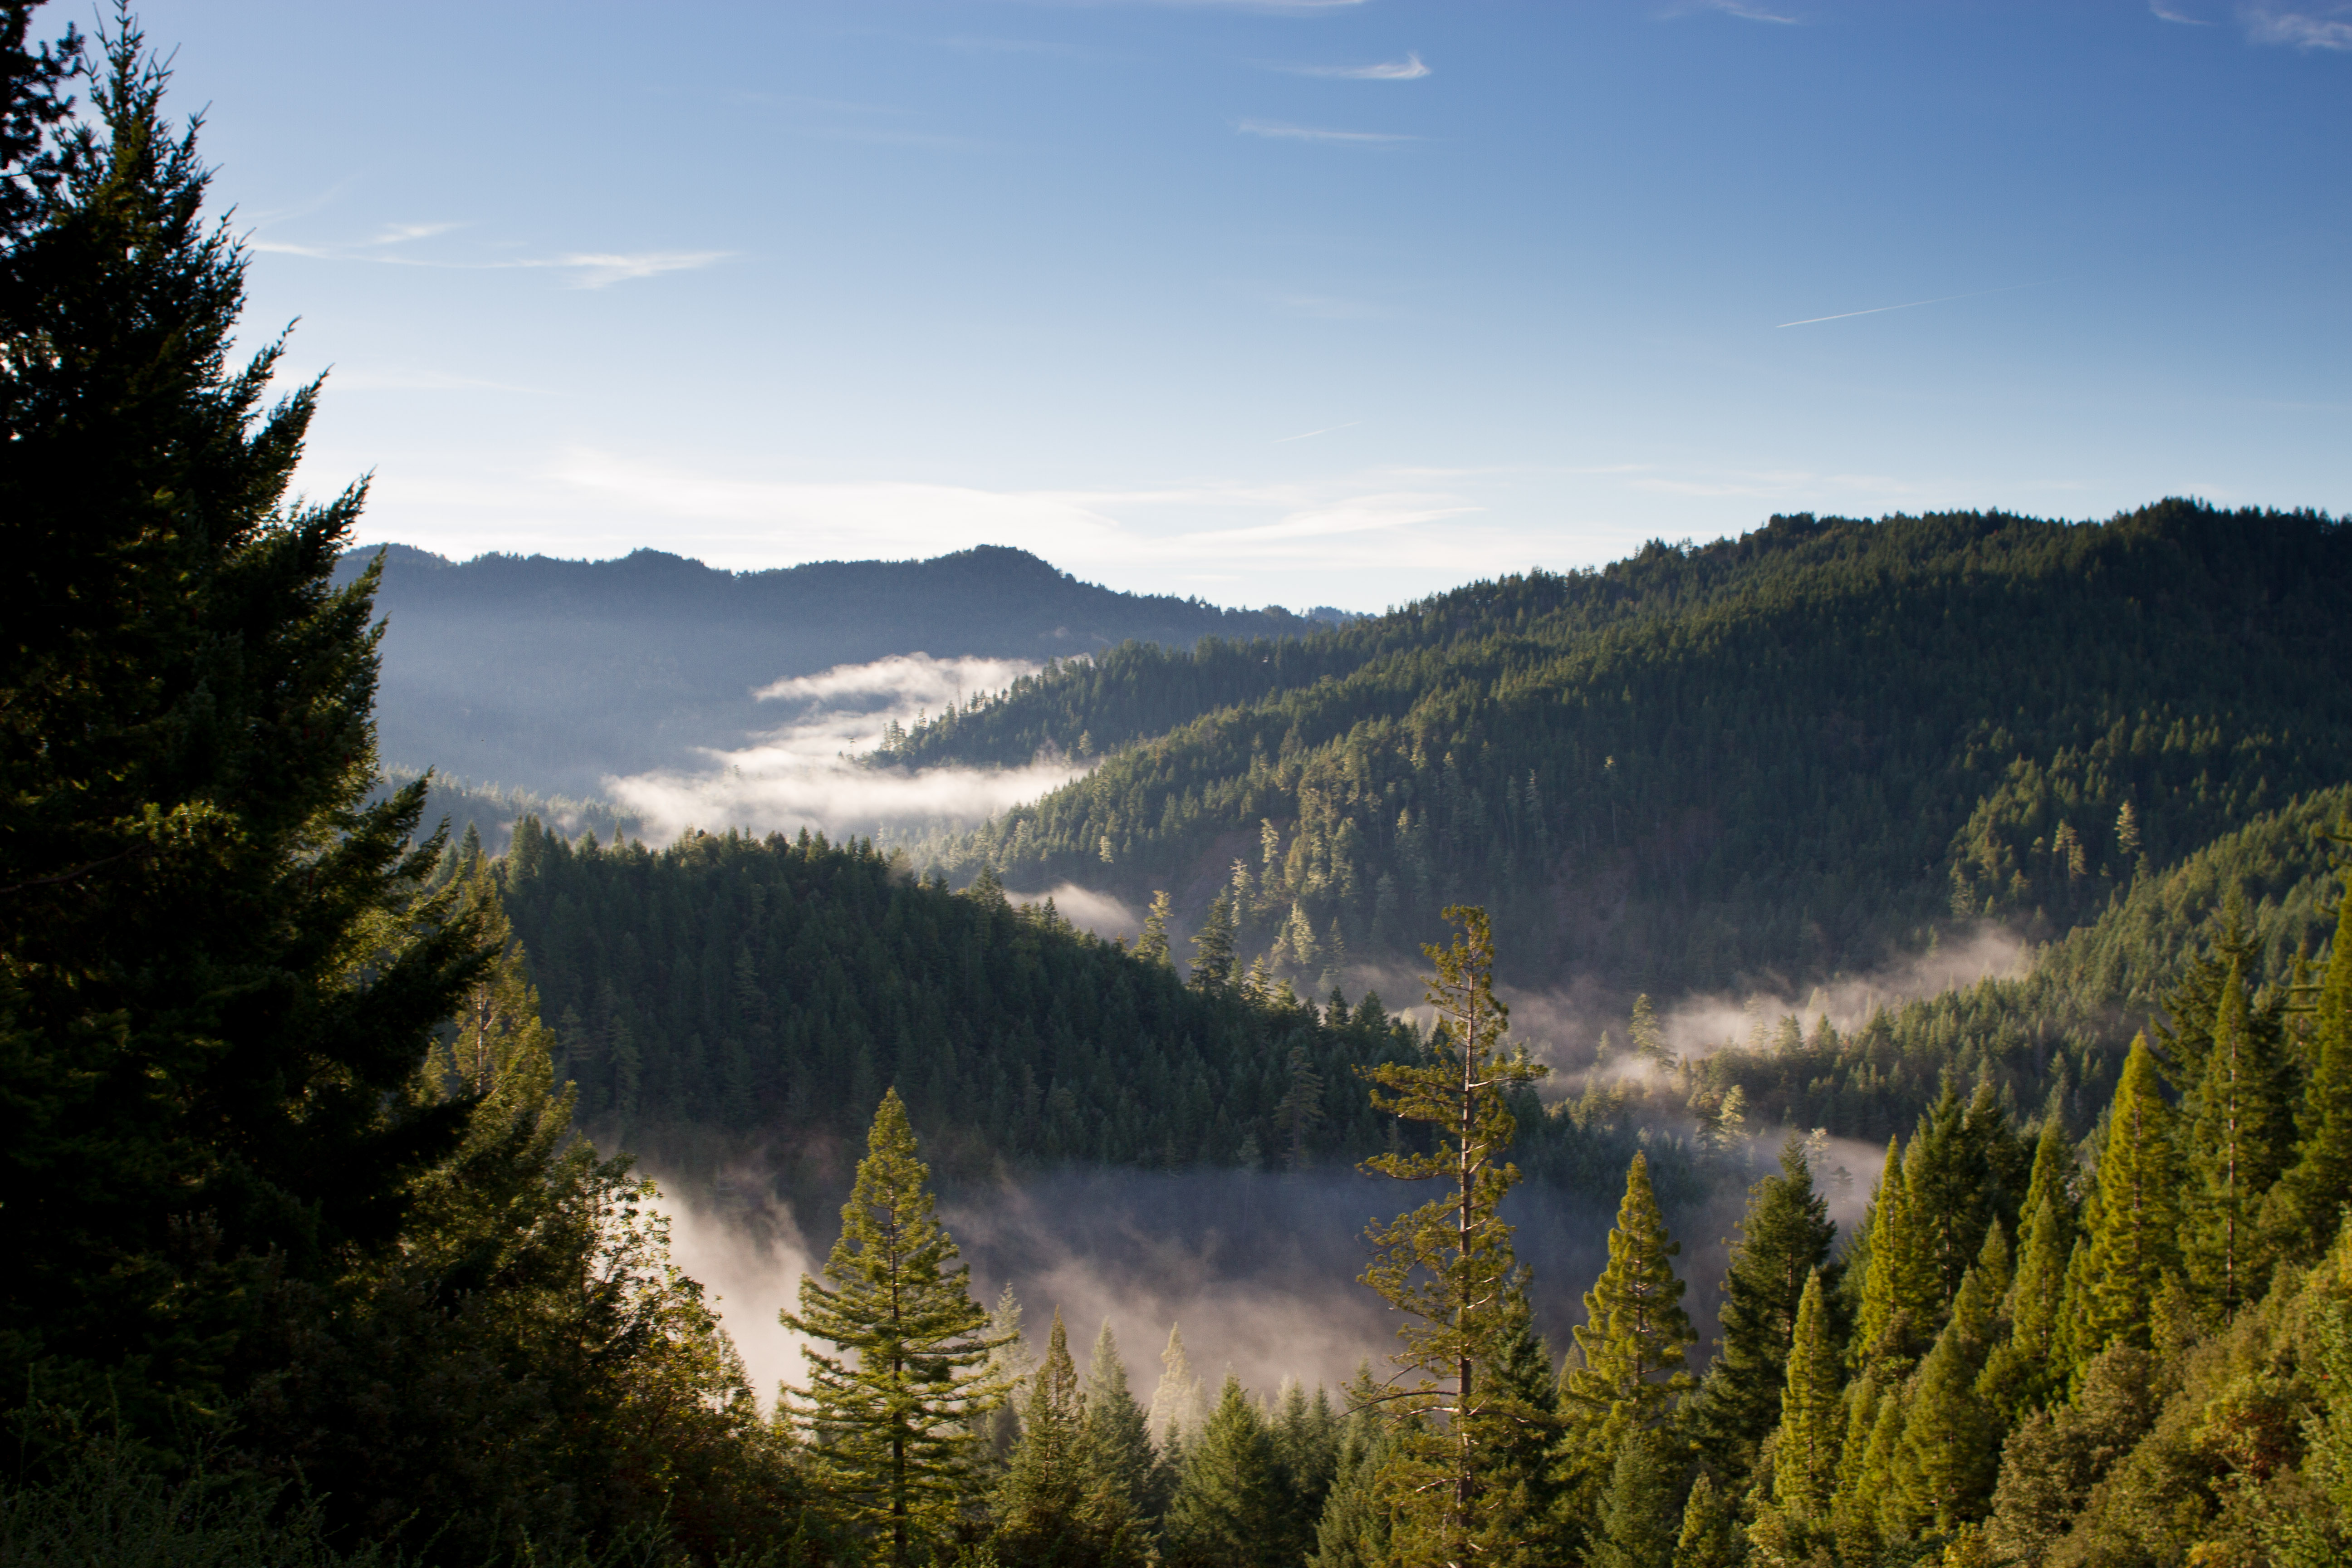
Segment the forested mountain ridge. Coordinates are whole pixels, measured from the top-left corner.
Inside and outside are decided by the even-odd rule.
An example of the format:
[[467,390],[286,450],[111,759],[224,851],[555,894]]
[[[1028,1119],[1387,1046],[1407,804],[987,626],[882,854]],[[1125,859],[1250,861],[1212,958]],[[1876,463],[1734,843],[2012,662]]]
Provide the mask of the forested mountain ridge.
[[2051,937],[2094,915],[2141,865],[2161,866],[2293,796],[2352,777],[2352,535],[2320,513],[2219,510],[2176,500],[2097,524],[2068,525],[1978,512],[1863,521],[1784,517],[1741,539],[1685,550],[1658,545],[1597,573],[1508,578],[1277,648],[1206,645],[1191,656],[1129,649],[1046,676],[908,736],[877,764],[986,759],[1045,739],[1107,746],[1197,701],[1233,701],[1129,742],[1090,776],[926,853],[954,873],[986,864],[1023,882],[1066,878],[1138,899],[1164,885],[1192,915],[1231,888],[1244,946],[1315,978],[1340,953],[1410,952],[1443,902],[1482,901],[1518,937],[1514,979],[1599,973],[1626,990],[1671,992],[1864,966],[1943,920],[1994,916]]
[[385,563],[375,607],[387,624],[378,710],[383,752],[390,762],[542,793],[592,793],[606,776],[677,763],[697,746],[731,746],[776,715],[753,701],[752,689],[781,679],[908,653],[1049,660],[1129,642],[1188,646],[1207,635],[1281,640],[1329,623],[1280,609],[1234,610],[1171,595],[1130,595],[1084,583],[1023,551],[987,545],[921,562],[827,562],[760,572],[728,572],[654,549],[598,562],[490,554],[460,563],[397,543],[347,551],[336,572],[347,583],[381,552]]

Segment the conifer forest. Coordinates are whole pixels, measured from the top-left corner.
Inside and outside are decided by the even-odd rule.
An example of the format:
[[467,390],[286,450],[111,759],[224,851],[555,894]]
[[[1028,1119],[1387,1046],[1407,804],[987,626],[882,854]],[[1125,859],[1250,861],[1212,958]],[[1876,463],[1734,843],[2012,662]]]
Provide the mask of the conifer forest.
[[[490,724],[513,766],[660,710],[593,617],[639,581],[502,556],[478,573],[362,545],[369,481],[306,500],[293,483],[330,382],[285,383],[286,337],[246,310],[249,257],[160,46],[118,10],[89,32],[0,3],[0,523],[12,560],[0,599],[0,1561],[19,1564],[1168,1568],[2246,1568],[2352,1563],[2352,534],[2335,516],[2165,499],[2098,522],[1979,512],[1768,517],[1740,537],[1479,582],[1375,615],[1244,613],[1090,587],[1009,550],[759,578],[630,560],[732,610],[694,658],[758,659],[763,616],[796,616],[793,658],[843,665],[910,652],[884,613],[905,599],[968,654],[1012,657],[1076,625],[1093,645],[898,723],[847,765],[873,782],[1066,763],[1024,805],[880,833],[649,828],[627,808],[471,784],[433,755],[387,757],[379,730],[431,682],[399,669],[397,569],[450,649],[540,580],[564,582],[429,679],[491,681],[499,658],[606,659],[578,716]],[[1087,1194],[1139,1194],[1124,1246],[1216,1247],[1260,1289],[1292,1253],[1349,1261],[1288,1284],[1294,1314],[1249,1339],[1213,1293],[1174,1322],[1095,1259],[1110,1307],[990,1238]],[[682,1215],[792,1217],[760,1318],[697,1271]],[[472,746],[484,725],[438,710],[401,733]],[[753,1329],[794,1350],[780,1369],[746,1361]],[[581,751],[537,787],[593,787]]]

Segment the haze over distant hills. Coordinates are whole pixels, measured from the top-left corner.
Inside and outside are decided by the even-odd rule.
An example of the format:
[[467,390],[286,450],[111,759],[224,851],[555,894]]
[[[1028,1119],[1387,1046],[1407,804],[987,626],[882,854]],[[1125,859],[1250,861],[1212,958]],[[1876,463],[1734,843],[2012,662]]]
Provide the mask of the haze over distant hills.
[[394,768],[434,767],[453,777],[553,793],[593,794],[608,775],[690,764],[698,747],[731,747],[779,715],[753,694],[778,680],[905,653],[1042,662],[1133,640],[1188,648],[1202,636],[1290,637],[1348,617],[1340,611],[1228,610],[1193,599],[1121,593],[1082,582],[1024,551],[986,545],[927,561],[826,562],[764,572],[731,573],[653,549],[597,562],[493,554],[458,563],[403,544],[358,548],[342,558],[336,581],[350,582],[381,550],[385,567],[375,605],[387,623],[378,712],[382,754]]

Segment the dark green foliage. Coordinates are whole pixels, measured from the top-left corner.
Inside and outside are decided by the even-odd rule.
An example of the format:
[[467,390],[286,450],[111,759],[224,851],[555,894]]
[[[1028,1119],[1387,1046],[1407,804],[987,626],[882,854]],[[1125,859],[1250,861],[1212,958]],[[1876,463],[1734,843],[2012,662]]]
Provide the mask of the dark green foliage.
[[1381,1146],[1384,1124],[1354,1088],[1350,1067],[1412,1050],[1412,1037],[1372,1004],[1331,1019],[1307,1004],[1185,987],[1171,972],[1078,931],[1047,910],[1014,907],[985,881],[963,896],[908,877],[866,845],[698,836],[656,854],[638,845],[575,847],[526,822],[505,865],[505,888],[590,1118],[627,1127],[685,1123],[853,1136],[851,1097],[893,1081],[935,1135],[944,1170],[986,1169],[989,1158],[1173,1165],[1234,1163],[1247,1138],[1265,1150],[1287,1146],[1298,1126],[1280,1110],[1295,1081],[1286,1057],[1296,1047],[1328,1086],[1304,1139],[1318,1159]]
[[1386,1568],[1391,1535],[1391,1511],[1383,1497],[1382,1476],[1394,1447],[1395,1426],[1378,1407],[1369,1403],[1381,1392],[1366,1363],[1348,1386],[1349,1412],[1343,1420],[1336,1453],[1333,1482],[1316,1528],[1315,1551],[1307,1560],[1312,1568]]
[[2053,1111],[2078,1132],[2097,1120],[2110,1096],[2129,1040],[2172,991],[2186,965],[2208,952],[2217,923],[2240,901],[2252,943],[2250,981],[2280,989],[2292,978],[2296,954],[2318,947],[2335,925],[2338,878],[2331,868],[2326,828],[2352,806],[2352,787],[2340,784],[2296,798],[2208,843],[2172,866],[2137,877],[2092,920],[2040,952],[2022,978],[1998,977],[1879,1013],[1845,1032],[1818,1025],[1791,1045],[1727,1045],[1702,1065],[1703,1082],[1712,1093],[1742,1087],[1752,1118],[1800,1126],[1825,1126],[1874,1141],[1909,1131],[1917,1113],[1935,1103],[1945,1082],[1989,1083],[2027,1112]]
[[2352,542],[2332,520],[2166,501],[2100,525],[2061,525],[1979,513],[1856,521],[1784,517],[1738,540],[1684,550],[1659,545],[1599,572],[1484,583],[1301,642],[1111,657],[911,738],[895,755],[916,762],[1026,760],[1045,731],[1123,746],[1094,774],[937,851],[950,867],[992,864],[1024,879],[1108,877],[1131,898],[1157,886],[1222,887],[1225,843],[1272,824],[1283,847],[1244,925],[1244,946],[1271,942],[1297,903],[1318,935],[1337,923],[1351,951],[1409,949],[1442,903],[1477,900],[1529,940],[1523,973],[1597,972],[1630,991],[1719,987],[1748,973],[1855,967],[1943,920],[1996,915],[2053,935],[2095,914],[2137,878],[2300,794],[2352,775],[2352,630],[2337,609],[2352,588]]
[[2079,1352],[2087,1357],[2117,1342],[2149,1347],[2156,1302],[2168,1277],[2179,1271],[2180,1173],[2174,1116],[2160,1094],[2154,1060],[2143,1039],[2135,1042],[2118,1088],[2097,1171],[2096,1195],[2086,1207],[2084,1289],[2067,1310],[2079,1314],[2085,1327]]
[[1181,1477],[1164,1522],[1164,1561],[1174,1568],[1290,1568],[1295,1543],[1285,1526],[1281,1468],[1264,1420],[1236,1379],[1227,1376],[1214,1408],[1196,1438],[1187,1436]]
[[29,44],[32,16],[42,0],[9,0],[0,6],[0,244],[11,248],[55,199],[82,150],[64,131],[74,103],[68,89],[85,68],[83,42],[70,22],[56,43]]
[[1686,1417],[1710,1461],[1727,1474],[1738,1474],[1753,1463],[1756,1447],[1780,1419],[1780,1399],[1800,1305],[1816,1272],[1827,1265],[1835,1234],[1825,1198],[1815,1190],[1802,1140],[1792,1136],[1780,1152],[1780,1171],[1753,1184],[1723,1287],[1722,1333],[1715,1360]]
[[[2273,1222],[2274,1236],[2292,1257],[2316,1257],[2340,1227],[2342,1206],[2352,1194],[2352,896],[2351,888],[2338,894],[2337,923],[2317,994],[2306,1057],[2311,1066],[2297,1117],[2302,1140],[2297,1161],[2284,1182],[2280,1208]],[[2343,831],[2352,835],[2352,818]]]
[[[935,1201],[903,1103],[892,1089],[882,1098],[824,1279],[802,1276],[799,1311],[780,1313],[784,1327],[833,1349],[806,1351],[811,1380],[799,1414],[810,1429],[821,1474],[837,1509],[873,1531],[892,1568],[905,1568],[950,1531],[973,1481],[974,1417],[995,1408],[1010,1391],[994,1375],[992,1353],[1007,1342],[969,1293],[969,1268],[934,1215]],[[1034,1499],[1041,1511],[1067,1507],[1063,1492],[1075,1490],[1075,1377],[1064,1345],[1053,1385],[1044,1395],[1055,1424],[1051,1452],[1032,1453]]]
[[[367,578],[337,591],[327,580],[362,501],[358,488],[322,506],[287,504],[317,386],[265,402],[278,347],[231,366],[246,261],[226,227],[208,226],[193,130],[175,133],[162,119],[165,76],[131,30],[110,37],[70,169],[5,168],[12,224],[0,284],[0,529],[12,563],[0,593],[0,1140],[5,1150],[10,1267],[0,1297],[0,1398],[46,1397],[117,1409],[142,1435],[192,1436],[246,1382],[272,1281],[326,1287],[398,1231],[408,1178],[458,1135],[464,1105],[413,1102],[399,1093],[459,990],[486,962],[472,931],[419,887],[435,857],[408,851],[422,792],[363,806],[373,765],[369,707],[375,669]],[[25,161],[55,73],[16,55],[7,153]]]
[[1109,1562],[1124,1562],[1121,1551],[1129,1548],[1139,1556],[1150,1521],[1160,1512],[1166,1500],[1157,1493],[1157,1458],[1150,1439],[1146,1413],[1134,1397],[1109,1325],[1106,1320],[1091,1352],[1085,1384],[1079,1448],[1089,1521],[1119,1548],[1105,1554]]
[[1633,1433],[1622,1445],[1600,1505],[1593,1543],[1584,1559],[1595,1568],[1673,1568],[1683,1511],[1682,1469],[1665,1436],[1653,1429]]
[[2186,1185],[2181,1205],[2184,1261],[2190,1282],[2208,1307],[2224,1315],[2266,1286],[2276,1247],[2263,1226],[2263,1202],[2294,1152],[2283,993],[2258,1001],[2249,994],[2251,942],[2234,919],[2216,935],[2213,953],[2193,962],[2166,1002],[2172,1026],[2165,1033],[2171,1078],[2182,1093],[2180,1131]]

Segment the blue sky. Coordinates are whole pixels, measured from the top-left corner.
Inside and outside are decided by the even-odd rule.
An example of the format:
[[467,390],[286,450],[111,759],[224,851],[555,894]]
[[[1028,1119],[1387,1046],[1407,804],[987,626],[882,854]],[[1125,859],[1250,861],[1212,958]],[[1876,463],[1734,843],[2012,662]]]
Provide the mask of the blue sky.
[[2088,519],[2166,495],[2352,510],[2352,5],[2324,0],[1591,3],[1064,4],[984,0],[705,5],[171,0],[142,6],[152,39],[177,51],[177,103],[209,111],[204,145],[255,249],[250,328],[299,318],[292,366],[334,369],[304,480],[316,491],[374,472],[368,533],[464,556],[492,549],[603,556],[649,544],[738,568],[1016,543],[1091,580],[1224,601],[1374,608],[1503,570],[1599,563],[1643,542],[1737,533],[1773,512],[1989,507]]

